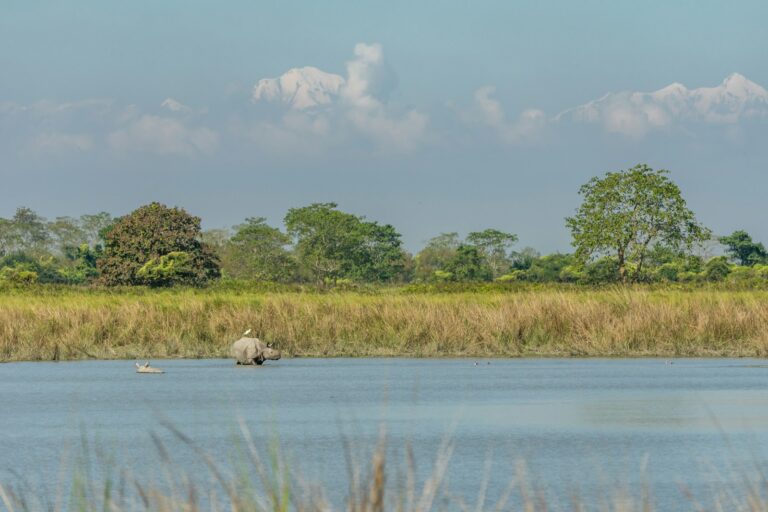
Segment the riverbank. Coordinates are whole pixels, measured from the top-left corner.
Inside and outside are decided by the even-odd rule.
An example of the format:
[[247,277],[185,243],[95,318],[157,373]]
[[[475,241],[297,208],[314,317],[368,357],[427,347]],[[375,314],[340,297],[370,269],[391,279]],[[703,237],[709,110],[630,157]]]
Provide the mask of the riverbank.
[[603,290],[532,289],[503,292],[418,293],[401,289],[387,289],[377,293],[345,292],[326,293],[278,291],[176,290],[164,291],[110,292],[84,289],[52,293],[43,290],[7,293],[0,296],[0,361],[38,360],[228,357],[229,344],[249,328],[260,338],[276,344],[288,356],[520,357],[530,356],[585,357],[763,357],[768,355],[768,291],[749,291],[630,289],[615,288]]

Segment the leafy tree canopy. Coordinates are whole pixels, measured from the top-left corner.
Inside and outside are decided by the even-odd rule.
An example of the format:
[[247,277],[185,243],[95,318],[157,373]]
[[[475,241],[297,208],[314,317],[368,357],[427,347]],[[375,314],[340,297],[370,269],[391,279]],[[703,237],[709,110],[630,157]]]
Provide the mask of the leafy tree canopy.
[[264,217],[246,219],[245,223],[235,227],[236,233],[222,247],[222,269],[227,277],[264,281],[283,282],[288,281],[295,276],[296,268],[296,263],[292,255],[287,248],[291,241],[290,237],[279,230],[268,225]]
[[29,208],[19,207],[11,219],[0,221],[0,251],[2,255],[22,252],[40,254],[45,253],[51,239],[46,220]]
[[159,203],[155,202],[141,207],[119,220],[106,235],[104,255],[98,262],[101,273],[100,279],[103,284],[112,285],[158,284],[147,271],[139,275],[139,270],[153,260],[161,267],[169,262],[161,262],[159,258],[174,253],[185,253],[189,259],[185,264],[183,272],[176,272],[171,280],[165,284],[178,284],[201,285],[220,275],[218,260],[208,246],[201,242],[200,218],[190,215],[182,208],[169,208]]
[[574,264],[574,255],[555,253],[535,259],[532,263],[530,267],[526,272],[527,279],[536,282],[557,282],[561,280],[561,274],[565,268]]
[[460,245],[457,249],[453,257],[448,262],[443,270],[450,273],[454,281],[485,281],[490,280],[492,276],[492,272],[481,253],[479,248],[471,245]]
[[338,210],[336,203],[317,203],[304,207],[290,209],[285,218],[285,224],[289,234],[295,241],[295,251],[300,264],[317,282],[335,281],[339,279],[349,279],[371,281],[391,281],[402,271],[404,263],[404,254],[401,248],[400,234],[391,226],[367,221],[363,218]]
[[575,215],[565,220],[571,231],[577,258],[584,262],[596,256],[612,255],[616,258],[619,276],[622,281],[627,281],[627,264],[631,263],[636,270],[636,275],[642,275],[643,266],[649,247],[656,244],[674,248],[689,248],[695,243],[709,238],[709,231],[696,221],[693,213],[688,209],[677,185],[668,178],[668,170],[655,171],[646,165],[639,165],[626,171],[610,172],[602,177],[595,177],[581,187],[579,192],[584,198]]
[[470,232],[467,236],[467,242],[473,246],[477,247],[491,273],[493,279],[507,272],[510,268],[512,264],[512,260],[511,247],[517,242],[518,238],[515,234],[507,233],[494,229],[488,229],[478,232]]
[[754,242],[749,234],[742,230],[734,232],[730,235],[719,238],[720,243],[724,245],[728,254],[741,265],[746,266],[752,266],[756,264],[764,263],[768,262],[768,253],[762,243],[758,243]]
[[458,248],[461,244],[458,233],[452,232],[448,233],[443,233],[427,241],[426,245],[415,257],[415,277],[423,281],[432,279],[435,275],[436,271],[443,270],[448,263],[454,256]]

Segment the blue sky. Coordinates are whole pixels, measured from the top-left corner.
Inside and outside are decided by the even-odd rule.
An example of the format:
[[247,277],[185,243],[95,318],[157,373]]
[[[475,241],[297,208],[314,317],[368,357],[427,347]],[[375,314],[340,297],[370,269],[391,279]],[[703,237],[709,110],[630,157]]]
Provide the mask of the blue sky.
[[569,250],[569,238],[562,219],[578,206],[578,186],[592,176],[643,162],[670,171],[701,220],[720,234],[743,228],[768,242],[763,193],[768,187],[768,114],[767,3],[759,1],[711,2],[526,1],[424,2],[285,1],[264,2],[130,1],[4,1],[0,28],[0,216],[11,216],[16,206],[27,205],[50,217],[106,210],[119,215],[153,199],[184,207],[203,218],[206,228],[231,226],[250,216],[264,216],[277,225],[288,208],[318,201],[336,201],[346,210],[398,226],[411,250],[436,233],[494,227],[518,233],[521,243],[544,251]]

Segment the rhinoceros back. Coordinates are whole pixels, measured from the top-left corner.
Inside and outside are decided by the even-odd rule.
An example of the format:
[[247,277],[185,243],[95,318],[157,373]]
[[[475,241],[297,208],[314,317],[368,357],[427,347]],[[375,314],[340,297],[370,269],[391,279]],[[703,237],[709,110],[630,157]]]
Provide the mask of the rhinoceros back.
[[254,359],[258,357],[263,349],[264,344],[257,338],[243,337],[234,342],[231,348],[231,355],[241,364],[253,364]]

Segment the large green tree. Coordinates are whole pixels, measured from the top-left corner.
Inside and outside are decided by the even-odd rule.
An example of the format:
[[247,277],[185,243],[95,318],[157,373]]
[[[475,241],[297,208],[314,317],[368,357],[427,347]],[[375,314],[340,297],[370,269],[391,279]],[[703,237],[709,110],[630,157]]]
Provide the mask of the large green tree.
[[80,229],[84,232],[87,244],[92,247],[102,245],[106,234],[109,231],[116,221],[109,212],[100,212],[95,214],[87,214],[80,216],[78,224]]
[[407,255],[402,248],[401,236],[392,225],[365,221],[361,220],[357,232],[358,242],[346,269],[347,276],[353,279],[368,282],[390,282],[400,279],[404,274],[407,259]]
[[487,266],[490,270],[493,278],[499,277],[509,271],[512,263],[510,249],[517,242],[518,238],[515,234],[507,233],[494,229],[487,229],[479,232],[470,232],[467,236],[467,242],[473,246],[477,247]]
[[0,223],[0,253],[4,254],[23,253],[38,255],[47,253],[51,239],[47,221],[31,209],[24,207],[19,207],[11,219],[3,219]]
[[104,255],[98,263],[101,274],[100,281],[106,285],[135,285],[139,284],[162,285],[178,284],[201,285],[220,275],[218,260],[209,247],[201,241],[200,218],[191,215],[181,208],[170,208],[155,202],[141,207],[119,220],[106,234]]
[[635,275],[641,277],[645,259],[649,248],[656,244],[674,248],[689,248],[695,243],[709,238],[709,231],[700,225],[682,197],[679,187],[669,179],[667,170],[654,170],[646,165],[639,165],[626,171],[610,172],[601,177],[595,177],[581,187],[579,192],[584,198],[575,215],[565,220],[571,231],[577,258],[585,262],[597,256],[611,255],[616,258],[620,281],[627,282],[627,264],[631,263],[636,268]]
[[742,230],[733,232],[731,235],[719,237],[720,243],[724,245],[729,255],[741,265],[746,266],[750,266],[768,261],[768,253],[762,243],[754,242],[749,234]]
[[453,256],[447,263],[442,270],[451,274],[449,279],[457,281],[489,281],[492,277],[492,272],[487,263],[486,259],[478,247],[471,245],[460,245]]
[[295,275],[296,263],[288,248],[291,241],[290,237],[279,230],[268,225],[264,217],[246,219],[245,223],[235,227],[235,234],[222,246],[222,269],[227,277],[263,281],[283,282],[288,281]]
[[435,278],[435,271],[445,271],[445,268],[454,257],[461,243],[458,233],[454,232],[443,233],[427,241],[426,245],[415,257],[415,277],[420,280],[427,281]]
[[0,218],[0,258],[11,253],[15,242],[15,236],[12,223],[10,220],[4,218]]
[[316,203],[305,207],[290,209],[285,218],[285,223],[288,233],[295,241],[295,252],[301,266],[319,283],[345,278],[366,281],[391,281],[402,273],[405,258],[401,246],[400,234],[391,226],[367,221],[363,218],[339,210],[336,203]]
[[54,221],[49,223],[48,228],[56,250],[58,254],[67,255],[73,253],[82,245],[88,243],[88,236],[81,226],[77,219],[69,217],[57,217]]

